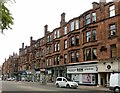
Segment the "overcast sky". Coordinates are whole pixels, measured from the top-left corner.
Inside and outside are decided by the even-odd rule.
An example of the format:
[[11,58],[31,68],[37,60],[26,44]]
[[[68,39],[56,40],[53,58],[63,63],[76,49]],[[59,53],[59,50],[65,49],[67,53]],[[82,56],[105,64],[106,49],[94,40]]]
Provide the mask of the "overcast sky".
[[[11,56],[13,53],[14,52],[19,53],[19,48],[21,48],[24,41],[25,45],[29,46],[30,42],[30,37],[32,36],[34,40],[36,40],[44,36],[44,25],[48,24],[48,30],[51,31],[56,28],[60,26],[61,14],[61,13],[65,12],[66,13],[66,17],[65,17],[67,22],[71,19],[75,17],[78,17],[79,15],[92,8],[92,2],[97,1],[95,2],[99,2],[99,0],[16,0],[16,3],[7,5],[9,6],[14,18],[14,25],[11,27],[13,28],[12,30],[8,30],[4,32],[4,36],[3,34],[0,34],[0,66],[5,60],[5,58],[8,58],[10,54]],[[113,0],[107,0],[107,2],[111,1]]]

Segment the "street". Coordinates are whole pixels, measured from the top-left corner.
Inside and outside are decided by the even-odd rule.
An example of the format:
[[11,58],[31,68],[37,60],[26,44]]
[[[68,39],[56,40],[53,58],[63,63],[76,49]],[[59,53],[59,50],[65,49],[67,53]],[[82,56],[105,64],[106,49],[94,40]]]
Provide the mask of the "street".
[[31,82],[23,82],[9,81],[2,81],[2,93],[15,93],[13,92],[18,93],[25,93],[23,92],[28,93],[39,93],[37,92],[41,93],[39,92],[43,93],[43,92],[47,93],[45,92],[50,93],[55,93],[53,92],[57,93],[55,92],[62,93],[64,92],[65,93],[71,92],[78,93],[97,93],[95,92],[100,93],[111,93],[109,91],[105,91],[101,90],[97,91],[99,90],[92,90],[79,88],[75,89],[60,88],[55,88],[57,87],[53,84],[49,85],[51,84],[43,85],[39,83]]

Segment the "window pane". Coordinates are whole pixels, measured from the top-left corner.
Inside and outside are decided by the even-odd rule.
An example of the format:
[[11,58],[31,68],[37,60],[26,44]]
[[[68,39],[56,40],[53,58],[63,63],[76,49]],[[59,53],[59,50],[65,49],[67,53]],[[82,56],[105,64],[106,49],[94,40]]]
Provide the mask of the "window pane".
[[96,13],[92,13],[92,22],[96,22]]
[[61,37],[60,36],[60,31],[58,29],[57,34],[57,38]]
[[79,36],[76,36],[76,45],[79,45]]
[[68,48],[67,47],[67,40],[65,40],[64,43],[64,49]]
[[91,60],[91,49],[87,49],[86,52],[86,60]]
[[117,56],[117,52],[116,45],[111,45],[111,58],[113,58]]
[[64,64],[68,63],[67,62],[67,54],[65,54],[64,57]]
[[72,37],[71,40],[71,46],[74,46],[75,42],[74,41],[74,37]]
[[73,51],[71,54],[71,62],[75,62],[75,56]]
[[67,34],[67,27],[64,27],[64,35]]
[[57,47],[58,45],[58,52],[60,49],[60,44],[58,42]]
[[76,62],[79,62],[79,52],[76,52]]
[[95,47],[93,50],[93,60],[96,59],[97,59],[97,49]]
[[56,43],[55,45],[54,43],[54,51],[57,51],[56,47],[57,49],[57,47]]
[[110,17],[115,16],[115,5],[113,5],[109,7],[109,9]]
[[74,29],[74,22],[75,21],[71,22],[71,31],[75,30]]
[[76,20],[76,29],[79,29],[79,20]]
[[92,39],[93,41],[96,40],[96,30],[92,30]]
[[86,16],[86,24],[90,24],[90,14],[89,14],[87,15]]
[[57,34],[56,30],[55,32],[54,30],[54,40],[56,38]]
[[113,25],[110,25],[110,36],[115,35],[116,35],[116,28],[115,24],[111,24]]
[[59,65],[60,59],[59,55],[58,57],[57,55],[57,65]]
[[91,38],[90,32],[87,32],[86,35],[86,42],[89,42],[90,40],[90,36]]

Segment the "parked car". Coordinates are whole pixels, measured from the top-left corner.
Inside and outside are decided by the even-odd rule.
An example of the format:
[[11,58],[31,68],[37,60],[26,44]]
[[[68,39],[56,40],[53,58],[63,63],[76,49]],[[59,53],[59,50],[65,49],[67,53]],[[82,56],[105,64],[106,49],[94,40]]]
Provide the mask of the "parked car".
[[109,89],[116,93],[120,93],[120,73],[111,73],[110,78],[110,85]]
[[56,80],[55,84],[57,87],[61,87],[72,88],[77,88],[78,87],[78,83],[71,80],[69,80],[64,77],[57,77]]

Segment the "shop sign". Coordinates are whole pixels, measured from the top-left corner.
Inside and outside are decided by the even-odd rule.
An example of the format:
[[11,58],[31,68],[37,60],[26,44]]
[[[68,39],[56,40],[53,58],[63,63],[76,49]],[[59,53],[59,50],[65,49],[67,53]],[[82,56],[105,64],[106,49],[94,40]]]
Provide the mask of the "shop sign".
[[67,69],[67,73],[97,73],[98,71],[97,66],[90,66],[88,67],[84,66],[80,67],[82,66],[77,66],[73,67],[68,67]]

